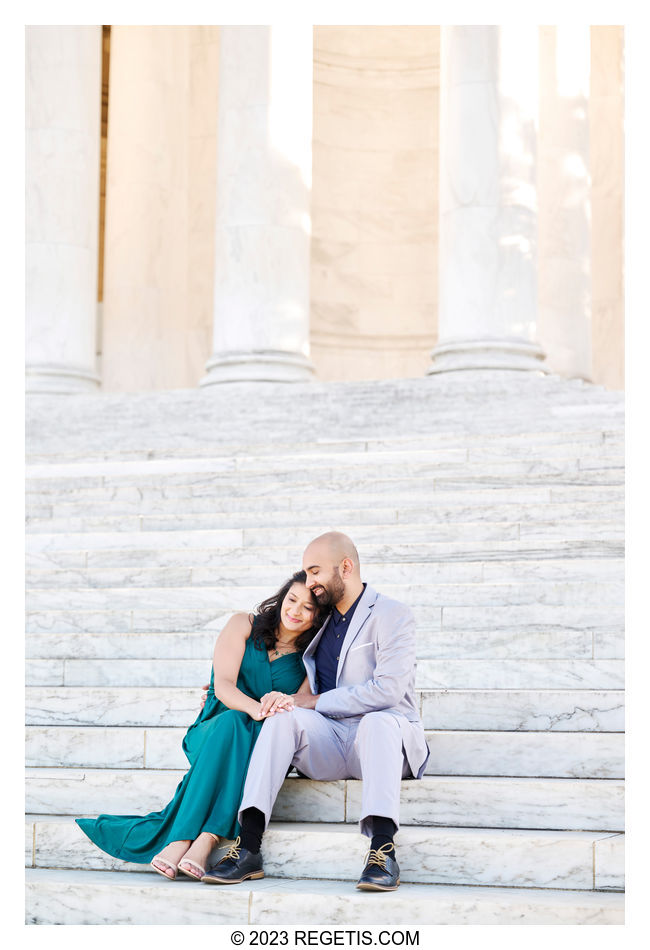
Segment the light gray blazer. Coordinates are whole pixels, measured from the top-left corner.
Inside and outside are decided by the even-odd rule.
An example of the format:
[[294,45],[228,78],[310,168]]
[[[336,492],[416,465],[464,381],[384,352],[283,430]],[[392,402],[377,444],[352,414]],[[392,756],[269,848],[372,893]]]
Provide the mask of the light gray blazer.
[[[415,696],[416,650],[415,622],[412,611],[407,605],[380,594],[367,585],[355,610],[342,646],[337,670],[336,687],[320,695],[316,705],[316,711],[333,718],[345,718],[381,710],[394,714],[401,727],[403,747],[413,775],[418,778],[422,776],[429,754]],[[327,620],[306,649],[303,659],[312,692],[316,693],[316,672],[314,655],[326,626]]]

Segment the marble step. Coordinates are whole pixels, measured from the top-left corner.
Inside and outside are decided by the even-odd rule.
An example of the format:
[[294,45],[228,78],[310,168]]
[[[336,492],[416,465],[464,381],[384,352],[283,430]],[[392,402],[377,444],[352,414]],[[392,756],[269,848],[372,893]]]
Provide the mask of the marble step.
[[[426,425],[421,418],[410,419],[417,424],[418,433],[396,431],[388,426],[382,434],[377,427],[371,436],[366,432],[351,437],[347,432],[330,433],[326,436],[315,436],[313,430],[300,444],[300,453],[308,454],[344,453],[348,451],[415,451],[454,447],[470,443],[476,446],[499,447],[567,444],[602,445],[619,444],[624,438],[624,419],[608,413],[602,420],[578,419],[568,425],[559,417],[549,419],[550,426],[538,426],[539,419],[531,419],[532,426],[515,427],[506,424],[499,430],[491,426],[489,434],[481,432],[480,426],[473,426],[474,418],[466,418],[458,428]],[[185,441],[184,446],[176,446],[177,453],[173,458],[186,458],[191,448],[196,451],[195,457],[243,456],[256,455],[276,456],[279,452],[296,452],[296,439],[281,441],[282,433],[276,434],[277,438],[262,441],[248,436],[248,430],[241,430],[236,439]],[[161,457],[160,447],[147,454],[146,450],[107,444],[104,454],[107,458],[122,457],[152,460]],[[36,419],[35,404],[30,401],[29,423]],[[82,458],[83,451],[67,451],[66,457]],[[56,433],[48,432],[50,445],[56,440]],[[255,427],[255,418],[249,418],[250,425]],[[43,408],[56,411],[56,407],[48,406]],[[213,425],[207,435],[212,436],[214,429]],[[167,447],[173,451],[174,447],[171,441]],[[119,416],[115,418],[118,423],[125,417]],[[104,405],[109,394],[103,394]],[[96,437],[101,437],[102,433],[95,433]]]
[[367,498],[357,506],[352,500],[333,494],[329,505],[316,502],[309,494],[303,498],[292,494],[289,507],[266,500],[266,507],[258,500],[252,504],[245,498],[228,506],[227,499],[213,499],[209,496],[182,498],[169,497],[122,500],[27,503],[28,526],[50,519],[56,523],[64,519],[103,519],[160,517],[180,513],[185,517],[219,517],[221,527],[228,528],[266,526],[273,524],[286,526],[297,519],[304,520],[304,513],[308,511],[311,524],[325,521],[348,523],[359,517],[369,524],[414,523],[421,521],[434,525],[441,523],[496,522],[609,521],[625,518],[623,501],[539,503],[490,500],[482,504],[463,504],[443,505],[432,491],[413,493],[404,499],[392,494],[383,495],[372,505]]
[[116,925],[158,924],[254,926],[279,930],[287,926],[370,926],[399,927],[414,940],[419,926],[452,924],[617,925],[624,924],[624,894],[565,890],[417,884],[402,884],[397,891],[381,895],[380,906],[348,882],[280,879],[271,876],[226,889],[194,884],[188,877],[172,886],[157,875],[136,872],[121,874],[109,871],[91,871],[28,869],[26,875],[25,924]]
[[515,485],[504,487],[494,486],[446,490],[435,485],[415,486],[408,492],[364,491],[362,487],[349,487],[345,492],[310,489],[305,493],[297,492],[271,497],[264,495],[233,495],[225,491],[215,492],[210,486],[194,485],[182,489],[163,484],[157,489],[131,486],[106,490],[95,489],[91,492],[72,485],[45,492],[29,492],[26,497],[27,513],[33,516],[52,516],[52,506],[76,503],[82,512],[99,508],[104,514],[121,511],[128,514],[139,514],[171,505],[186,508],[218,514],[237,514],[242,521],[252,524],[256,516],[270,514],[277,519],[294,517],[308,509],[313,520],[329,519],[347,522],[346,511],[377,512],[377,523],[390,519],[384,512],[397,511],[405,517],[412,518],[412,512],[433,504],[453,517],[461,509],[475,510],[487,515],[502,506],[507,510],[519,508],[524,511],[531,506],[570,506],[562,509],[565,514],[588,517],[590,509],[601,515],[604,506],[620,507],[624,501],[625,485],[574,485],[570,483],[554,485]]
[[[236,609],[236,603],[258,604],[286,580],[287,570],[275,566],[268,569],[260,568],[261,578],[253,584],[237,583],[237,572],[222,585],[215,583],[210,584],[164,588],[151,587],[125,588],[120,586],[105,588],[30,589],[27,593],[26,606],[29,611],[147,610],[174,609],[214,609],[224,611]],[[624,602],[624,580],[562,581],[523,580],[517,583],[499,582],[471,583],[435,583],[422,578],[381,584],[381,593],[413,607],[452,608],[518,606],[530,605],[605,608],[612,608]],[[210,582],[210,571],[202,575],[202,568],[195,568],[194,575]],[[253,580],[244,576],[242,581]]]
[[[624,836],[601,832],[458,828],[445,828],[402,826],[395,838],[402,882],[411,883],[563,888],[574,890],[593,890],[603,886],[623,888],[621,871]],[[263,848],[265,870],[270,876],[300,878],[313,876],[316,869],[320,879],[357,881],[368,843],[352,824],[272,822],[265,834]],[[144,870],[144,865],[122,862],[102,852],[91,843],[69,816],[28,816],[26,820],[26,866],[95,870]]]
[[[528,659],[558,659],[562,657],[612,659],[623,657],[624,639],[622,630],[604,628],[539,625],[515,629],[441,630],[419,625],[416,632],[416,650],[418,659],[511,659],[517,657]],[[116,633],[69,632],[65,633],[29,633],[26,639],[26,655],[29,660],[105,659],[124,660],[161,659],[202,660],[211,657],[217,633],[216,629],[208,632],[178,633],[169,631],[165,633],[130,632]],[[34,675],[49,677],[58,675],[56,664],[44,665],[33,670]],[[231,615],[225,614],[222,623]]]
[[[106,533],[72,532],[27,534],[26,539],[26,567],[109,567],[130,566],[149,567],[220,566],[224,561],[236,564],[260,563],[286,565],[301,561],[303,548],[301,544],[289,546],[274,544],[242,546],[243,532],[199,531],[145,531]],[[530,559],[620,557],[624,555],[624,540],[588,539],[567,540],[550,538],[536,543],[515,539],[503,541],[474,539],[436,540],[437,535],[431,539],[392,540],[385,525],[381,530],[385,541],[367,540],[357,542],[362,565],[369,563],[422,561],[475,560],[481,561]]]
[[[335,510],[366,508],[380,509],[389,507],[403,509],[434,501],[440,507],[477,507],[501,505],[579,504],[583,505],[620,504],[624,502],[624,485],[574,485],[570,484],[517,486],[464,489],[458,491],[439,489],[435,485],[408,492],[372,492],[349,486],[345,493],[310,490],[308,498],[309,511],[323,510],[331,513]],[[270,503],[268,496],[243,495],[235,496],[222,491],[217,494],[209,484],[196,483],[184,486],[172,486],[167,479],[155,488],[148,479],[142,487],[131,484],[99,486],[87,487],[82,480],[72,477],[33,481],[34,490],[27,492],[26,501],[29,510],[35,505],[50,506],[58,502],[74,501],[101,505],[128,503],[198,502],[209,498],[211,512],[246,512],[250,518],[257,511],[268,511]],[[299,492],[291,495],[278,495],[272,499],[273,513],[302,511],[306,500]]]
[[[197,567],[219,569],[225,564],[249,567],[254,563],[283,566],[301,564],[303,552],[296,547],[239,548],[190,546],[174,547],[174,537],[168,535],[169,547],[145,547],[137,535],[108,535],[108,547],[93,548],[97,535],[47,535],[57,547],[43,547],[31,550],[33,540],[40,541],[45,535],[28,535],[28,549],[25,554],[26,571],[42,571],[41,577],[46,581],[48,571],[80,570],[87,571],[107,570],[158,571],[164,568],[175,571]],[[413,562],[428,563],[432,570],[446,570],[443,565],[458,563],[481,564],[484,576],[507,576],[510,566],[522,576],[531,571],[554,571],[560,562],[570,572],[580,572],[591,566],[598,572],[597,562],[601,559],[619,564],[625,556],[624,541],[546,541],[537,545],[524,542],[481,542],[451,543],[439,542],[387,545],[359,546],[363,573],[374,577],[374,565],[386,563],[405,565]],[[124,538],[130,542],[122,547],[116,544]]]
[[[454,643],[459,635],[486,633],[486,643],[495,643],[506,634],[514,641],[523,634],[548,633],[561,645],[564,634],[569,642],[579,642],[581,631],[593,636],[593,651],[595,659],[612,657],[612,646],[619,648],[625,613],[621,607],[610,608],[569,607],[561,605],[528,604],[516,606],[433,607],[414,605],[413,610],[417,629],[432,635],[431,643]],[[217,636],[230,612],[250,609],[268,595],[268,591],[254,598],[233,597],[224,609],[172,609],[165,607],[141,609],[55,610],[29,611],[26,616],[27,635],[82,633],[103,634],[157,634],[203,632]]]
[[269,384],[232,384],[220,387],[152,393],[104,394],[95,399],[80,395],[64,401],[32,396],[28,401],[27,454],[48,457],[64,443],[68,453],[88,457],[105,452],[139,450],[142,454],[167,450],[180,454],[199,445],[207,453],[221,442],[252,443],[262,434],[273,440],[302,444],[314,440],[313,417],[318,416],[318,436],[321,441],[384,438],[399,433],[400,437],[472,432],[485,438],[493,433],[511,434],[544,430],[568,431],[621,428],[624,412],[624,394],[551,376],[533,378],[534,374],[477,372],[441,374],[437,377],[349,383]]
[[[164,687],[26,687],[28,735],[36,744],[34,765],[59,764],[49,756],[72,755],[64,764],[102,764],[103,759],[92,759],[93,739],[99,733],[82,727],[99,727],[107,743],[115,727],[130,727],[115,737],[117,755],[122,756],[121,743],[133,739],[136,759],[120,758],[118,763],[144,765],[143,752],[145,737],[142,727],[147,729],[149,756],[146,764],[151,765],[152,749],[159,749],[156,767],[182,767],[184,761],[175,759],[184,731],[199,713],[201,683],[192,688]],[[511,742],[517,742],[514,733],[523,737],[530,733],[550,736],[559,734],[620,733],[624,730],[623,690],[601,690],[574,688],[556,690],[545,688],[536,690],[490,689],[416,690],[424,728],[455,731],[505,731]],[[589,748],[590,739],[584,738],[585,748]]]
[[[402,781],[400,816],[401,825],[421,825],[560,830],[622,830],[624,785],[620,781],[524,778],[446,777]],[[41,815],[124,814],[146,814],[161,809],[172,797],[186,770],[27,768],[26,811]],[[361,782],[352,780],[331,782],[315,781],[291,776],[286,780],[274,807],[273,820],[296,822],[358,822],[361,806]]]
[[[402,490],[457,478],[490,479],[499,482],[538,480],[560,481],[572,478],[599,483],[621,484],[624,468],[624,454],[616,449],[613,454],[601,452],[576,456],[567,454],[549,457],[509,458],[468,460],[466,448],[431,453],[428,458],[419,458],[408,452],[397,456],[378,453],[346,454],[344,467],[333,455],[316,459],[293,452],[280,459],[255,459],[242,463],[236,458],[183,460],[176,462],[104,462],[101,466],[66,468],[53,464],[49,476],[89,474],[142,480],[150,485],[153,478],[166,485],[186,485],[197,482],[211,485],[216,492],[220,488],[232,494],[275,495],[311,486],[331,491],[333,487],[343,491],[365,487],[369,490]],[[43,468],[27,467],[26,476],[33,479],[44,472]]]
[[[622,499],[609,489],[622,486],[601,486],[599,502],[575,496],[581,482],[569,483],[575,500],[561,500],[547,504],[525,501],[517,505],[516,500],[488,499],[482,505],[466,503],[455,493],[455,504],[447,505],[438,499],[435,485],[414,486],[404,494],[403,487],[398,491],[371,492],[356,505],[338,488],[333,485],[329,498],[316,499],[310,484],[304,492],[292,491],[287,501],[269,493],[252,500],[247,494],[233,499],[227,492],[213,504],[209,494],[191,498],[134,499],[129,501],[77,501],[28,505],[26,523],[30,531],[45,530],[48,523],[56,530],[90,530],[83,525],[108,525],[107,530],[129,530],[115,526],[122,520],[137,530],[136,519],[141,518],[143,527],[167,519],[179,528],[185,522],[198,528],[252,528],[269,526],[265,514],[271,513],[276,526],[298,520],[317,526],[324,521],[376,525],[400,523],[412,524],[421,519],[430,524],[479,522],[484,521],[519,522],[551,522],[561,517],[582,521],[612,521],[621,516]],[[467,482],[467,490],[474,502],[479,494],[485,495],[492,489]],[[517,494],[517,486],[513,486],[512,496]]]
[[[572,657],[557,659],[479,659],[466,657],[461,659],[420,659],[417,666],[416,685],[419,689],[585,689],[622,689],[624,685],[624,659],[577,659]],[[210,659],[200,660],[151,660],[144,663],[139,660],[29,660],[27,666],[28,687],[72,688],[88,686],[121,688],[130,687],[177,687],[199,685],[209,679],[211,666]]]
[[[319,405],[318,438],[306,419],[284,418],[264,422],[257,418],[260,394],[254,394],[255,412],[248,411],[237,420],[206,415],[193,406],[183,418],[172,419],[168,409],[179,410],[178,393],[146,428],[141,418],[131,416],[130,407],[125,402],[109,427],[105,416],[108,394],[103,393],[79,428],[70,428],[70,418],[56,417],[57,406],[37,407],[32,399],[27,402],[26,455],[30,467],[51,464],[85,465],[117,460],[135,462],[228,456],[267,455],[297,451],[337,454],[344,450],[371,451],[390,449],[448,448],[491,440],[500,444],[553,444],[565,438],[567,443],[603,441],[604,445],[620,443],[625,435],[624,394],[617,393],[618,405],[604,406],[602,412],[582,397],[571,406],[550,406],[523,402],[513,414],[502,404],[460,400],[427,407],[424,400],[411,407],[376,405],[371,416],[361,419],[361,410],[343,412],[335,425]],[[79,409],[77,397],[67,401],[69,409]]]
[[[462,433],[439,436],[373,439],[362,441],[341,440],[324,442],[313,439],[296,447],[295,443],[258,442],[254,445],[233,443],[215,446],[211,455],[183,456],[172,459],[128,459],[118,452],[102,461],[88,462],[53,462],[58,472],[69,473],[82,478],[137,476],[143,471],[164,473],[173,471],[228,472],[282,471],[293,467],[295,459],[308,468],[335,464],[345,455],[346,465],[365,465],[372,458],[379,463],[403,460],[409,463],[445,464],[463,462],[485,462],[559,458],[613,458],[624,454],[624,441],[622,431],[585,430],[571,433],[557,432],[517,435],[497,435],[488,439],[475,435]],[[27,475],[30,481],[50,477],[43,464],[28,464]]]
[[391,453],[390,457],[369,452],[346,460],[345,467],[334,455],[314,461],[291,452],[279,465],[261,456],[250,470],[242,470],[236,458],[169,460],[146,462],[105,461],[93,464],[73,465],[66,463],[26,467],[28,493],[56,489],[92,490],[98,497],[125,496],[127,488],[154,497],[161,492],[230,494],[236,497],[280,496],[311,489],[327,497],[335,488],[348,493],[377,492],[402,492],[432,488],[454,490],[445,483],[460,479],[485,480],[496,487],[542,488],[546,479],[549,487],[566,484],[621,485],[623,481],[624,455],[621,449],[591,455],[517,458],[504,457],[498,460],[466,461],[467,449],[445,454],[437,452],[424,459],[413,453]]
[[[551,442],[562,432],[570,442],[583,433],[622,435],[624,423],[624,393],[611,393],[595,402],[587,390],[567,396],[558,390],[527,394],[520,385],[505,388],[499,393],[489,384],[468,398],[459,390],[432,388],[411,388],[409,393],[394,384],[382,391],[375,381],[373,390],[363,394],[340,383],[326,384],[326,389],[308,392],[289,387],[295,398],[304,399],[300,418],[277,387],[264,387],[264,399],[260,400],[261,387],[223,387],[231,394],[209,394],[209,403],[177,391],[152,394],[145,402],[132,392],[116,403],[112,394],[103,393],[94,405],[76,396],[64,407],[28,399],[26,446],[29,459],[51,459],[65,445],[65,458],[90,461],[118,454],[130,458],[181,457],[189,455],[231,454],[235,446],[243,453],[262,438],[281,448],[319,444],[319,448],[335,443],[362,444],[397,441],[436,445],[452,444],[460,438],[545,438]],[[317,439],[303,408],[310,405],[319,418]],[[244,401],[238,407],[231,396],[236,388]],[[344,403],[354,391],[354,412]],[[245,402],[245,393],[252,401],[254,413]]]
[[[198,547],[230,545],[235,548],[277,546],[278,540],[286,535],[287,526],[223,528],[218,515],[127,516],[122,518],[56,519],[43,519],[30,525],[28,544],[31,551],[60,547],[70,544],[70,538],[76,535],[78,547],[121,547],[124,538],[139,535],[141,546],[193,546]],[[364,543],[408,544],[435,541],[456,545],[467,542],[522,542],[535,545],[547,542],[595,541],[601,543],[624,540],[624,525],[620,520],[559,522],[483,522],[479,521],[431,524],[398,522],[399,513],[396,509],[394,522],[378,524],[370,511],[369,522],[364,521],[364,511],[359,509],[357,521],[347,523],[322,522],[308,525],[302,523],[297,537],[302,548],[312,539],[323,532],[335,529],[349,534],[358,546]],[[175,534],[186,541],[169,542]]]
[[78,465],[54,462],[50,465],[28,465],[26,471],[28,491],[52,486],[52,479],[57,479],[62,487],[71,478],[79,487],[98,488],[97,480],[101,479],[101,486],[109,492],[131,484],[147,492],[162,487],[202,485],[215,488],[221,485],[256,484],[264,477],[276,483],[304,481],[306,476],[321,484],[340,473],[341,458],[345,458],[345,471],[350,473],[352,484],[372,478],[392,479],[417,478],[457,473],[492,475],[552,474],[624,467],[624,444],[572,445],[560,442],[554,445],[500,446],[486,445],[476,450],[470,441],[453,448],[436,448],[428,450],[420,448],[400,449],[393,447],[388,451],[344,451],[338,455],[305,453],[293,447],[275,455],[249,453],[243,458],[225,455],[209,458],[191,458],[147,461],[122,461],[118,459]]
[[[385,561],[372,565],[373,585],[437,583],[502,583],[533,580],[545,584],[555,581],[616,581],[624,579],[624,558],[566,558],[483,563],[479,560],[469,561],[411,560],[405,563]],[[291,565],[301,564],[301,552],[297,551],[281,565],[252,561],[231,564],[225,557],[222,564],[205,567],[196,559],[191,567],[148,567],[137,570],[127,567],[92,567],[80,569],[27,569],[26,574],[26,587],[40,589],[129,587],[135,588],[150,587],[164,588],[226,585],[247,586],[263,583],[279,585],[290,573]]]
[[[529,629],[499,628],[495,609],[493,629],[473,629],[470,623],[463,624],[462,616],[454,626],[451,608],[443,608],[443,614],[450,624],[443,630],[430,625],[419,627],[417,634],[418,680],[421,684],[438,674],[437,660],[507,660],[519,656],[525,661],[568,659],[581,660],[622,658],[624,649],[622,622],[617,626],[615,618],[609,610],[601,614],[597,631],[589,621],[594,615],[565,612],[565,607],[557,606],[551,624],[538,624]],[[139,658],[124,655],[124,645],[102,661],[72,655],[51,657],[47,638],[74,632],[70,630],[47,631],[44,624],[53,622],[54,613],[42,612],[34,616],[42,618],[41,626],[29,632],[30,651],[25,680],[30,685],[77,686],[83,681],[96,685],[164,685],[191,686],[210,669],[210,660],[216,636],[230,614],[225,614],[199,654],[194,648],[189,656],[173,659],[154,652],[145,665]],[[109,631],[115,642],[132,631]],[[34,650],[36,641],[45,648],[45,655],[41,656]],[[137,635],[131,634],[131,642],[138,646]],[[151,619],[151,633],[156,629],[155,617]],[[91,634],[80,623],[79,632]],[[485,627],[489,627],[489,618],[485,618]]]
[[[431,752],[426,768],[427,775],[486,776],[536,778],[621,779],[624,774],[624,737],[622,733],[590,732],[510,732],[491,728],[483,730],[459,730],[427,729],[427,739]],[[188,766],[181,745],[186,728],[108,726],[48,725],[27,725],[26,736],[26,761],[29,766],[39,768],[184,769]],[[425,719],[425,727],[432,724]]]

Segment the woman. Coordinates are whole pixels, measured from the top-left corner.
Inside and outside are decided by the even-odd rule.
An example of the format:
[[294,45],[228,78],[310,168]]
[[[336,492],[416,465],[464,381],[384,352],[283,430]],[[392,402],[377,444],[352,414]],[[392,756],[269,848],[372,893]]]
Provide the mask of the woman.
[[323,610],[305,584],[306,574],[301,571],[293,575],[275,595],[262,602],[256,615],[234,614],[220,633],[214,649],[212,671],[206,704],[184,737],[183,748],[191,766],[165,809],[142,817],[101,815],[96,819],[76,819],[78,825],[99,848],[116,857],[139,863],[149,862],[159,874],[173,881],[179,871],[199,881],[204,875],[208,859],[219,837],[234,839],[239,831],[237,815],[251,752],[265,718],[294,708],[289,694],[309,690],[301,655],[324,619]]

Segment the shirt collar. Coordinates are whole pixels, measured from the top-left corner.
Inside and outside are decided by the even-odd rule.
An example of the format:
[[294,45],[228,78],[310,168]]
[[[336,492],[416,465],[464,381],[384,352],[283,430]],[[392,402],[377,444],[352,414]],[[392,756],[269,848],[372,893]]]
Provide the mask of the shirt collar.
[[363,589],[353,604],[342,614],[335,606],[333,609],[334,618],[337,623],[345,619],[347,620],[351,618],[361,598],[365,592],[366,587],[366,583],[363,583]]

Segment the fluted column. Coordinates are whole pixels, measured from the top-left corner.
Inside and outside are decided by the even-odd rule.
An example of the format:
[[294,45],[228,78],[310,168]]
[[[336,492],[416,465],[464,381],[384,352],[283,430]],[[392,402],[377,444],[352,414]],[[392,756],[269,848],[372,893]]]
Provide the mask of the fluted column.
[[543,353],[536,340],[537,306],[536,253],[536,149],[538,82],[537,27],[517,25],[510,27],[482,26],[441,27],[439,267],[439,341],[432,354],[433,362],[428,373],[467,369],[540,370]]
[[295,382],[311,379],[313,369],[309,360],[309,296],[312,101],[312,26],[225,26],[220,28],[219,81],[219,115],[217,139],[217,194],[213,350],[202,385],[239,380]]
[[30,26],[26,31],[26,391],[71,393],[96,389],[99,381],[96,371],[96,337],[100,154],[102,26]]

